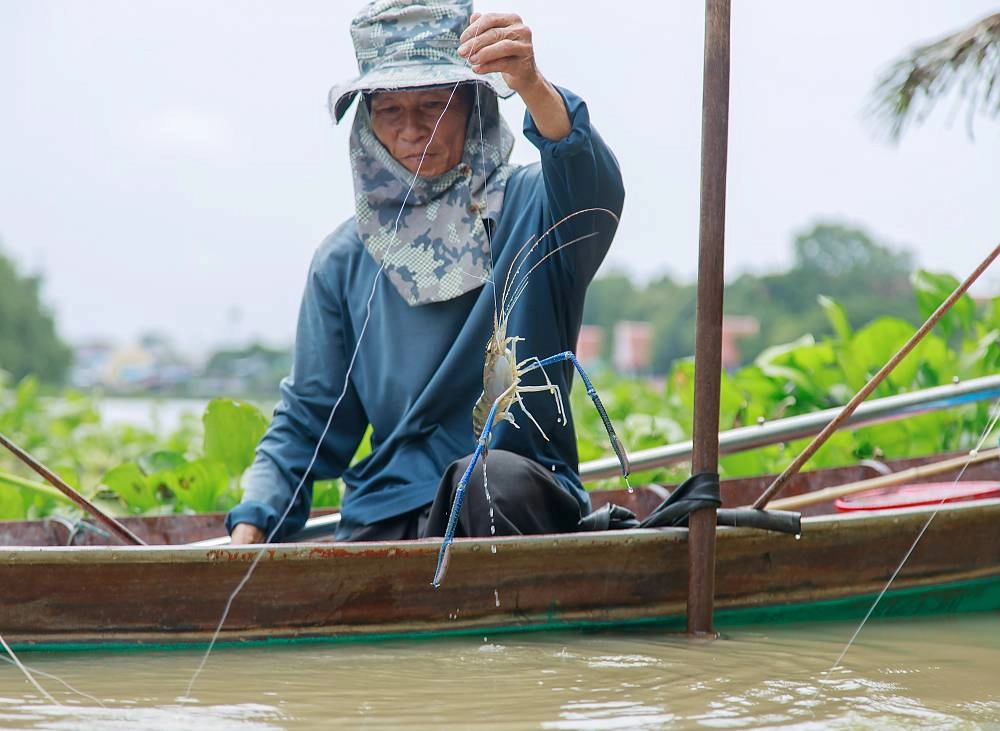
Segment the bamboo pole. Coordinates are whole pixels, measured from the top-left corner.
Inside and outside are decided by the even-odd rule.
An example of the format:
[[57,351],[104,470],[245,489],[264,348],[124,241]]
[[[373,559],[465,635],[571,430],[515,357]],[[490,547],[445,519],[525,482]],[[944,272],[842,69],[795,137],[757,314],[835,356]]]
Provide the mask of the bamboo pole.
[[[721,379],[721,348],[724,272],[724,245],[728,130],[730,39],[730,0],[706,0],[705,41],[703,86],[700,219],[695,358],[695,379],[692,474],[718,473],[719,407]],[[689,517],[689,565],[687,615],[688,634],[699,635],[713,633],[715,569],[716,511],[715,507],[694,511]]]
[[141,539],[120,522],[102,511],[54,473],[0,433],[0,445],[4,446],[23,462],[82,509],[94,517],[125,543],[136,545],[147,545]]
[[787,483],[854,411],[923,338],[938,321],[967,290],[1000,254],[1000,243],[992,251],[932,314],[900,349],[865,385],[843,408],[840,412],[772,483],[752,506],[757,509],[763,509],[774,496],[778,494]]

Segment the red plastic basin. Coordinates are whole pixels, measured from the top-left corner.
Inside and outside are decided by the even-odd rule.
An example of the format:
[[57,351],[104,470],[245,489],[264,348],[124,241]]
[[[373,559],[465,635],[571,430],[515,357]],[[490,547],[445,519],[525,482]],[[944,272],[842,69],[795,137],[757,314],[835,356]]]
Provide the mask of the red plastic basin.
[[836,500],[835,504],[838,511],[867,511],[941,504],[989,498],[1000,497],[1000,481],[979,481],[977,482],[912,484],[874,490]]

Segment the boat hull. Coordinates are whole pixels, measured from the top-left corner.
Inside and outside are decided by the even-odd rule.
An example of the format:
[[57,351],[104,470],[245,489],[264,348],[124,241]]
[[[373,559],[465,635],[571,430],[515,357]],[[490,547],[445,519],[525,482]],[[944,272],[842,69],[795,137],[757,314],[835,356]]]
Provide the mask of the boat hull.
[[[656,623],[683,628],[687,585],[687,529],[673,528],[455,541],[448,575],[439,590],[430,585],[440,540],[394,543],[273,545],[265,548],[249,582],[235,599],[218,637],[223,643],[307,639],[350,639]],[[860,619],[896,571],[926,524],[926,529],[874,614],[880,616],[1000,610],[1000,499],[944,505],[938,512],[923,507],[875,513],[805,517],[800,538],[745,529],[719,528],[716,555],[716,619],[718,626],[761,622]],[[99,645],[180,645],[205,643],[213,636],[231,592],[244,576],[261,549],[238,547],[153,546],[149,547],[0,547],[0,633],[17,648],[65,648]]]

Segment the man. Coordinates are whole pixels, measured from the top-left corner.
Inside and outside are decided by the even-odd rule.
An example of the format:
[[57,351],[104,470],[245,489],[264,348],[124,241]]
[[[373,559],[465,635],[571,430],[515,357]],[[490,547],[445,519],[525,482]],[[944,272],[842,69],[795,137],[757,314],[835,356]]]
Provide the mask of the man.
[[[337,540],[401,540],[443,534],[456,484],[476,443],[470,413],[483,388],[483,354],[509,271],[524,273],[560,245],[588,236],[551,256],[532,273],[509,316],[507,334],[522,337],[518,357],[547,356],[573,349],[580,326],[585,290],[610,245],[625,196],[615,158],[591,126],[586,105],[572,93],[549,84],[535,65],[531,31],[516,14],[471,14],[471,0],[382,0],[364,8],[351,25],[361,76],[329,93],[331,113],[338,122],[360,92],[350,143],[357,214],[322,242],[312,262],[300,311],[292,372],[281,384],[282,399],[245,480],[244,500],[226,518],[234,544],[281,540],[300,529],[309,515],[312,480],[342,476],[346,485]],[[496,427],[486,467],[490,504],[481,471],[469,486],[458,536],[572,531],[591,506],[577,475],[578,459],[571,415],[561,419],[550,393],[524,397],[545,436],[526,419],[521,428],[503,421]],[[524,135],[539,149],[542,163],[516,168],[508,163],[514,139],[499,113],[497,99],[517,92],[526,104]],[[569,363],[547,369],[552,383],[568,396],[573,367]],[[354,465],[349,463],[370,424],[372,454]]]

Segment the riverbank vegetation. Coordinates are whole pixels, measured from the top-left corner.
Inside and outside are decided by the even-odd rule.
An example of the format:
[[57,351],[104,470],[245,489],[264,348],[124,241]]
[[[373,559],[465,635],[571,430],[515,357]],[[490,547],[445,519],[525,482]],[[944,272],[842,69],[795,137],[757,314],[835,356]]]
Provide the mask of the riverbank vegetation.
[[[69,483],[115,515],[224,511],[239,501],[241,476],[252,461],[255,446],[267,425],[267,416],[250,403],[229,399],[211,400],[200,420],[192,417],[166,436],[132,426],[102,424],[94,397],[68,390],[57,400],[42,397],[37,379],[30,377],[0,380],[0,430],[45,463]],[[809,334],[788,344],[766,348],[749,364],[722,377],[721,430],[845,404],[915,331],[915,325],[898,317],[881,316],[856,329],[841,302],[824,295],[817,304],[831,334],[819,338]],[[966,295],[873,395],[880,397],[1000,372],[1000,297],[978,304]],[[991,404],[978,403],[836,434],[808,465],[814,468],[843,464],[866,458],[893,458],[971,449],[987,422]],[[622,379],[606,373],[596,385],[625,444],[632,451],[690,439],[693,415],[694,361],[678,359],[664,379]],[[6,453],[0,456],[0,519],[36,518],[52,514],[73,514],[75,508]],[[726,477],[779,472],[806,443],[793,442],[722,457],[720,471]],[[604,427],[583,390],[574,388],[571,398],[582,461],[610,454]],[[952,276],[919,272],[913,277],[910,297],[919,313],[926,317],[958,284]],[[674,483],[688,476],[686,464],[637,475],[633,483]],[[338,480],[317,484],[314,506],[337,506],[342,492]],[[367,438],[355,459],[364,458],[368,448]]]

